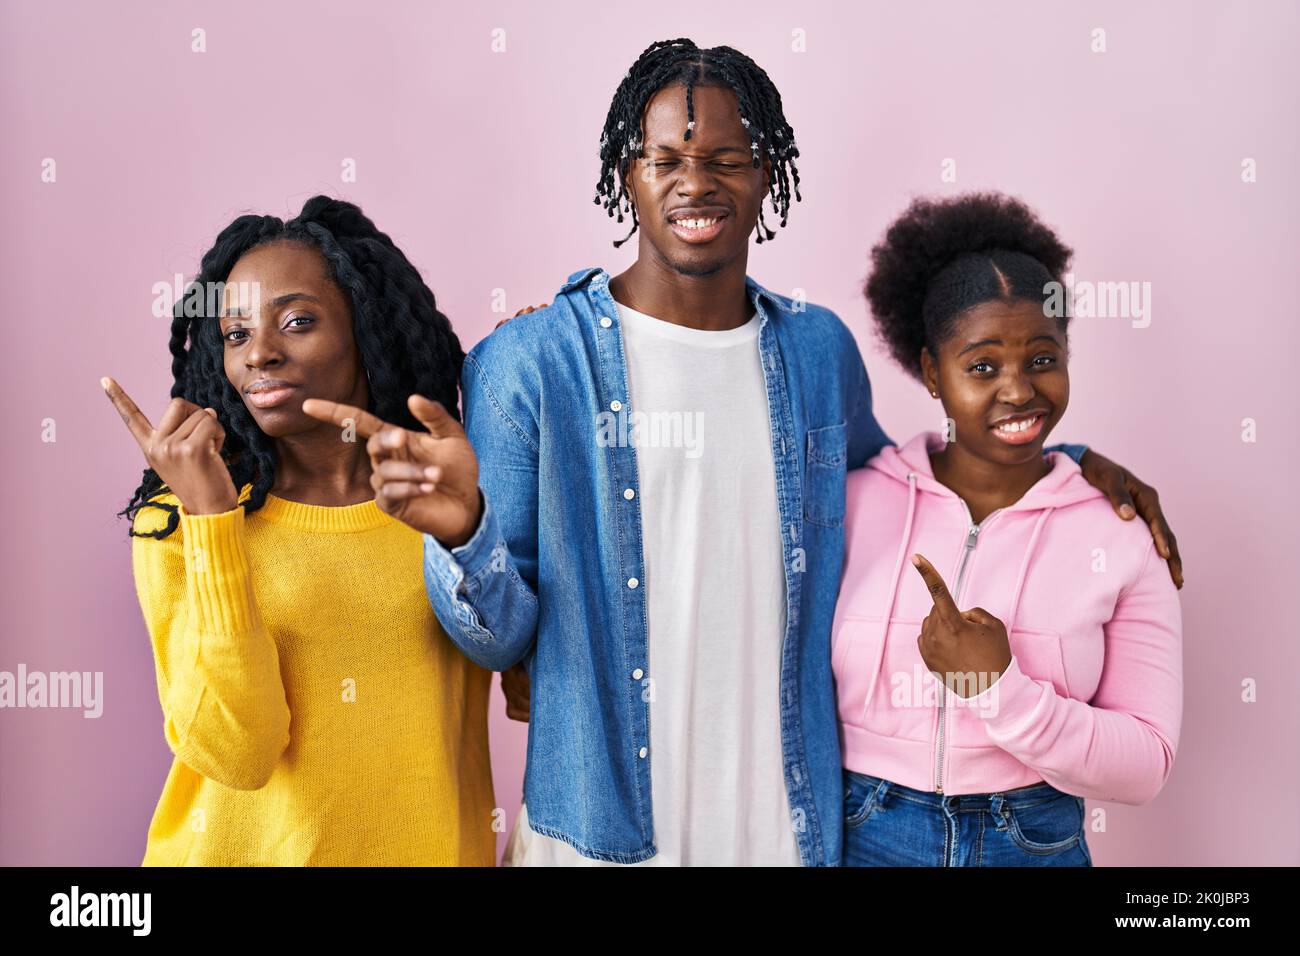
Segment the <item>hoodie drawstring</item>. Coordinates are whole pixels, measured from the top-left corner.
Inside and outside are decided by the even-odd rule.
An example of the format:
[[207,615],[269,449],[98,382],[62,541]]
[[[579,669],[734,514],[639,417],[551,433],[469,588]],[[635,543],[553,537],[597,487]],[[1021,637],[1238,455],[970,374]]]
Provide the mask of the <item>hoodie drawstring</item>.
[[[891,578],[889,603],[881,626],[882,630],[878,644],[878,653],[873,664],[871,677],[867,685],[866,696],[863,706],[864,719],[874,693],[885,655],[887,634],[896,604],[904,563],[908,561],[908,555],[915,515],[918,490],[916,472],[908,471],[909,490],[908,507],[902,539],[897,554]],[[1038,515],[1019,569],[1008,616],[1004,623],[1009,636],[1011,632],[1018,610],[1028,569],[1045,523],[1055,508],[1050,506],[1043,509]]]

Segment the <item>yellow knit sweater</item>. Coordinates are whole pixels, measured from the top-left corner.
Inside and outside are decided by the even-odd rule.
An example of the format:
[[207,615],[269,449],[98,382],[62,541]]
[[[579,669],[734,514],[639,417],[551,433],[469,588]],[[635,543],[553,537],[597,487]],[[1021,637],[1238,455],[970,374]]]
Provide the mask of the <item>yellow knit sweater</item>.
[[[246,517],[242,508],[216,515],[181,515],[180,527],[167,539],[132,538],[136,589],[153,645],[166,739],[175,756],[151,823],[143,865],[492,865],[495,857],[494,804],[487,736],[487,702],[491,675],[465,658],[446,636],[430,609],[423,584],[421,535],[367,503],[341,507],[313,506],[269,496],[264,507]],[[135,517],[136,532],[163,528],[168,513],[147,507]],[[173,494],[154,499],[179,504]]]

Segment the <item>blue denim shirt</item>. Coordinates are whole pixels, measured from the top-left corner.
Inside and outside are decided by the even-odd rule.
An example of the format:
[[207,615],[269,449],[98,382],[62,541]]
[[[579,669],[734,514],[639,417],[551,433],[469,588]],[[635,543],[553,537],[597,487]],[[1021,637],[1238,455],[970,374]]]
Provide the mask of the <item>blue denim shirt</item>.
[[[628,379],[618,313],[604,269],[590,268],[572,274],[548,307],[513,319],[477,345],[466,358],[462,378],[466,431],[479,456],[485,511],[472,540],[450,551],[426,534],[424,575],[430,602],[451,639],[477,664],[499,671],[523,659],[531,678],[531,700],[524,796],[532,829],[567,842],[589,858],[632,864],[655,855],[649,726],[647,632],[639,485],[635,446],[597,440],[600,413],[628,414]],[[842,570],[846,469],[860,466],[891,441],[874,418],[869,380],[853,336],[832,311],[772,293],[747,278],[747,290],[759,315],[759,346],[767,394],[785,570],[787,619],[780,665],[780,715],[784,776],[797,841],[804,865],[838,865],[841,858],[843,790],[830,649],[831,622]],[[1064,449],[1078,458],[1085,446]]]

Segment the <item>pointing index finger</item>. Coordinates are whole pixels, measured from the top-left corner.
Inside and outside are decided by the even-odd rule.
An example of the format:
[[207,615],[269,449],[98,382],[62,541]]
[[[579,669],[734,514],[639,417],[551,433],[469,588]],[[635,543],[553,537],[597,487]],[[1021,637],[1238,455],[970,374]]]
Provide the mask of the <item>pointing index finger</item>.
[[311,417],[343,427],[353,423],[358,434],[366,439],[389,426],[384,421],[366,410],[353,406],[320,399],[311,398],[303,401],[303,412]]
[[112,378],[104,377],[101,381],[101,385],[142,450],[147,447],[153,428],[146,416],[126,393]]
[[912,562],[920,574],[932,596],[935,609],[945,622],[957,626],[962,622],[962,617],[942,577],[920,553],[912,555]]

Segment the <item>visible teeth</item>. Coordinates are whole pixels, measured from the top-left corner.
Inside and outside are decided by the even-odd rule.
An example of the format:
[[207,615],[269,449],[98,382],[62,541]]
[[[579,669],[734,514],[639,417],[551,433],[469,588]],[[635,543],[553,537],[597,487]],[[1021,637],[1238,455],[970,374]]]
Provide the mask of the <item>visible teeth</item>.
[[719,220],[716,218],[708,218],[704,219],[684,219],[674,220],[675,224],[692,229],[696,229],[705,228],[712,225]]
[[996,426],[998,430],[1006,432],[1018,432],[1026,430],[1037,422],[1039,417],[1037,416],[1030,419]]

